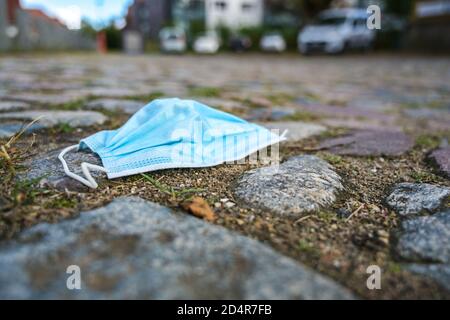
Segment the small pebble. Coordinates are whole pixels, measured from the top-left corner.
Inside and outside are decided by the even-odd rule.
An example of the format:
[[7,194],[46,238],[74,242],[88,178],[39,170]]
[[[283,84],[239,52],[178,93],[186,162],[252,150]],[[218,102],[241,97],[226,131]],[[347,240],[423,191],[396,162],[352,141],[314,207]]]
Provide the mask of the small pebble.
[[341,209],[338,209],[336,213],[339,218],[346,218],[350,216],[351,214],[352,213],[348,210],[344,208],[339,208]]
[[235,204],[231,202],[227,202],[226,204],[225,202],[225,207],[227,208],[231,208],[235,206]]

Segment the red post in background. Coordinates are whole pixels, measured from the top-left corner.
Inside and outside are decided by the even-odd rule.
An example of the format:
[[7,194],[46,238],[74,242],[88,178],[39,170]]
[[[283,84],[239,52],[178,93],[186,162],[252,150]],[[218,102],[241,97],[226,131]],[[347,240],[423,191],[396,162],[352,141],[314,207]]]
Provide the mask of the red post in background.
[[106,32],[102,31],[97,33],[97,39],[96,37],[97,43],[97,50],[99,53],[106,54],[108,50],[107,45],[107,43]]

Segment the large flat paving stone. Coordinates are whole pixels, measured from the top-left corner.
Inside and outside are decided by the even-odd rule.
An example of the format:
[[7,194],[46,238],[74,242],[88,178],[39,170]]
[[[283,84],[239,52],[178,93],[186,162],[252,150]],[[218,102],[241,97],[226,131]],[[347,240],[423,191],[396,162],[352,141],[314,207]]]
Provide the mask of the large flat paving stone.
[[357,94],[357,96],[351,99],[347,103],[347,105],[356,108],[369,111],[370,112],[384,112],[392,110],[399,107],[392,99],[392,97],[381,97],[379,94],[380,89],[375,91],[379,91],[378,92]]
[[[0,298],[35,299],[101,299],[105,298],[122,299],[352,299],[353,295],[337,283],[278,253],[258,242],[192,217],[135,197],[117,198],[105,207],[80,214],[79,218],[53,225],[41,224],[22,233],[16,239],[0,245]],[[70,291],[66,287],[67,276],[66,270],[69,265],[79,265],[81,272],[81,290]]]
[[316,124],[297,121],[292,121],[290,122],[265,122],[259,124],[270,130],[275,129],[279,130],[279,134],[281,134],[286,130],[288,130],[287,137],[288,141],[296,141],[320,134],[328,130],[323,126]]
[[425,119],[446,120],[450,125],[450,114],[449,109],[445,110],[432,109],[428,108],[419,108],[415,109],[405,109],[403,112],[408,116],[412,118],[419,119]]
[[[76,180],[69,177],[64,172],[63,167],[58,157],[62,149],[56,149],[38,155],[25,161],[23,164],[27,169],[24,173],[19,176],[19,179],[28,181],[33,180],[38,181],[38,185],[41,187],[47,187],[54,188],[61,191],[66,191],[86,192],[91,191],[85,186]],[[100,158],[92,152],[82,151],[70,152],[64,157],[71,171],[83,177],[81,168],[81,164],[85,162],[97,165],[102,165]],[[91,171],[91,174],[96,181],[100,182],[101,180],[106,178],[105,174],[97,171]]]
[[152,85],[151,88],[152,92],[160,92],[164,94],[165,96],[170,97],[183,97],[187,96],[189,90],[184,85],[179,83],[180,82],[165,81],[161,81],[156,84],[157,85]]
[[290,116],[292,116],[299,110],[292,107],[274,107],[264,108],[253,108],[249,114],[246,119],[250,121],[280,121]]
[[222,108],[228,110],[247,110],[248,108],[241,102],[235,100],[219,98],[215,97],[193,97],[189,99],[195,100],[214,108]]
[[129,88],[109,87],[90,87],[92,88],[79,89],[79,93],[85,96],[97,97],[118,98],[134,96],[145,94],[145,90],[138,90]]
[[405,267],[409,270],[413,272],[421,275],[425,277],[428,277],[434,280],[449,291],[450,291],[450,264],[410,264]]
[[433,151],[429,156],[429,159],[432,160],[442,174],[448,178],[450,178],[450,147],[443,147]]
[[65,93],[55,94],[33,93],[25,93],[5,95],[4,97],[5,99],[19,101],[31,103],[37,103],[47,105],[60,105],[65,104],[79,100],[85,98],[87,95],[80,93],[72,93],[63,92]]
[[395,125],[386,122],[381,120],[373,119],[349,118],[325,118],[318,121],[322,124],[328,127],[335,128],[344,128],[352,130],[378,130],[391,131],[395,129]]
[[401,226],[401,233],[396,246],[396,251],[399,256],[409,261],[426,262],[450,263],[450,210],[449,210],[429,216],[420,217],[404,221]]
[[56,82],[49,80],[44,80],[28,82],[20,83],[22,82],[15,83],[13,87],[17,91],[29,93],[32,92],[54,92],[52,93],[61,92],[69,92],[75,89],[80,89],[83,85],[82,81],[78,81],[71,79],[69,79],[70,82],[66,81],[62,81]]
[[293,157],[281,164],[252,170],[244,174],[238,181],[235,190],[235,194],[237,198],[245,203],[249,206],[273,212],[279,215],[297,215],[305,212],[317,210],[322,207],[332,204],[336,200],[336,196],[339,191],[343,189],[339,175],[333,170],[332,166],[325,161],[314,156],[306,155]]
[[450,209],[436,214],[432,216],[421,217],[405,221],[402,224],[398,240],[395,249],[396,254],[402,259],[410,263],[405,265],[408,270],[434,280],[445,288],[450,291]]
[[396,131],[374,130],[358,130],[342,137],[334,138],[326,140],[319,145],[319,149],[327,149],[329,152],[341,155],[366,156],[398,156],[403,154],[410,150],[414,145],[414,141],[408,136],[403,133]]
[[27,126],[22,123],[18,122],[8,122],[6,123],[0,123],[0,138],[9,138],[11,137],[22,130],[26,128],[25,133],[31,133],[40,129],[42,129],[46,127],[38,123],[33,124],[27,128],[25,127]]
[[64,111],[42,110],[37,110],[33,111],[13,112],[4,113],[0,113],[0,119],[32,121],[40,117],[39,124],[44,127],[52,127],[61,124],[67,124],[73,127],[84,127],[98,124],[102,124],[107,120],[106,116],[98,112],[92,111]]
[[16,101],[0,101],[0,112],[8,111],[12,111],[21,110],[27,109],[31,107],[30,104],[24,102]]
[[450,188],[434,185],[421,183],[401,183],[394,186],[390,194],[386,200],[387,204],[398,214],[404,217],[424,213],[433,213],[440,209],[445,204],[445,200],[450,197]]
[[387,123],[390,123],[396,118],[392,115],[383,113],[355,107],[347,106],[341,106],[325,105],[316,103],[310,104],[304,104],[300,103],[299,109],[301,110],[309,112],[326,117],[333,118],[346,118],[369,119],[383,121]]
[[115,112],[118,111],[123,112],[129,114],[134,114],[143,107],[147,103],[132,100],[118,99],[96,99],[86,104],[86,108],[91,109],[102,109]]

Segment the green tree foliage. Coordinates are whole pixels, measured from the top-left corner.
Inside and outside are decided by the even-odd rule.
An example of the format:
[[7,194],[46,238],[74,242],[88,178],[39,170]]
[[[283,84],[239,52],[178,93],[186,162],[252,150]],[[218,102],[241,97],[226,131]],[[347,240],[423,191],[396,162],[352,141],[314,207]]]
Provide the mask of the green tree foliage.
[[83,19],[81,23],[81,31],[83,34],[92,38],[95,38],[97,33],[97,31],[87,20]]
[[107,43],[107,45],[108,49],[113,50],[120,50],[122,47],[122,39],[121,30],[118,29],[112,21],[107,27],[102,30],[106,33]]
[[414,7],[414,0],[387,0],[386,3],[386,11],[390,13],[397,14],[395,15],[406,17],[410,16],[411,13]]
[[205,32],[206,28],[205,21],[204,19],[196,19],[191,21],[189,27],[190,35],[194,38]]
[[[317,15],[319,12],[328,8],[333,0],[267,0],[267,5],[275,9],[280,9],[284,10],[287,9],[296,11],[300,15],[305,18],[311,18]],[[409,16],[414,6],[415,0],[386,0],[386,12],[392,13],[401,16]]]
[[332,0],[268,0],[267,5],[271,6],[276,9],[287,9],[292,11],[296,13],[305,19],[309,19],[317,15],[321,11],[326,9],[331,5]]
[[115,21],[111,20],[107,25],[100,28],[93,26],[88,20],[83,20],[81,26],[81,32],[86,35],[94,39],[95,39],[99,32],[106,32],[107,44],[108,49],[113,50],[120,50],[122,47],[122,37],[121,30],[115,26]]

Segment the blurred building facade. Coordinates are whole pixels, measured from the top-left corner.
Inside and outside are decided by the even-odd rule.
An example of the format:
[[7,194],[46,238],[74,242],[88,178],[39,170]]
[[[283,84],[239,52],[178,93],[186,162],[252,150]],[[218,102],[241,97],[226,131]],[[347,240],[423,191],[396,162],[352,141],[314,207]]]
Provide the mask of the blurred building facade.
[[0,46],[0,50],[3,51],[8,47],[8,43],[6,42],[8,41],[6,32],[8,24],[7,22],[6,3],[5,1],[0,1]]
[[58,20],[50,17],[40,10],[34,9],[25,9],[21,7],[20,0],[0,0],[0,50],[3,51],[44,50],[84,49],[95,49],[95,41],[84,36],[76,31],[70,30],[62,23]]
[[415,49],[421,49],[425,51],[434,51],[439,52],[441,51],[450,52],[450,0],[416,0],[413,14],[411,27],[409,32],[408,41],[408,46]]
[[264,13],[264,0],[135,0],[129,8],[126,19],[127,23],[126,30],[131,31],[131,30],[140,32],[145,39],[157,39],[159,32],[165,25],[174,24],[182,27],[186,29],[193,23],[202,24],[205,29],[213,29],[219,26],[235,29],[239,27],[259,26],[263,23]]
[[206,13],[204,0],[177,0],[179,1],[174,1],[173,6],[172,18],[174,23],[178,26],[188,31],[192,25],[196,25],[200,28],[205,28]]
[[[302,6],[293,6],[294,1],[272,0],[135,0],[129,9],[124,35],[129,34],[134,47],[143,47],[143,44],[137,45],[139,36],[143,42],[148,39],[157,40],[160,30],[165,26],[178,26],[187,31],[188,35],[197,34],[202,30],[213,29],[220,26],[235,29],[242,27],[257,27],[262,25],[266,26],[300,28],[302,13]],[[405,47],[412,49],[422,49],[430,51],[450,51],[450,0],[331,0],[323,2],[323,8],[329,8],[356,7],[365,8],[373,4],[380,6],[382,13],[382,28],[377,34],[377,48],[399,49]]]
[[161,29],[172,20],[173,12],[172,8],[175,1],[171,0],[135,0],[128,10],[126,18],[127,25],[126,26],[126,31],[131,32],[138,32],[146,39],[156,39]]
[[330,4],[331,9],[332,8],[344,8],[348,7],[365,8],[369,7],[371,5],[375,5],[379,6],[382,10],[385,8],[386,4],[386,0],[332,0]]
[[206,27],[209,29],[215,29],[216,27],[223,26],[233,29],[244,27],[253,27],[262,25],[264,16],[264,0],[205,0],[205,11]]

